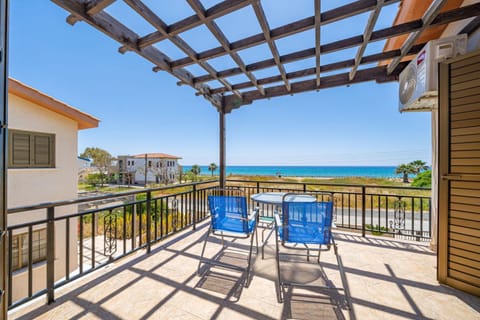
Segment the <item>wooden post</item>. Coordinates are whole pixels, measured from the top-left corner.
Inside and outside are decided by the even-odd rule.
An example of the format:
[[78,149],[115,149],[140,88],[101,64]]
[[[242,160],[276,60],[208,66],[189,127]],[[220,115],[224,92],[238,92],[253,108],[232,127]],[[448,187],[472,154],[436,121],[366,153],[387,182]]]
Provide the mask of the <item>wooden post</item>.
[[226,138],[225,129],[225,111],[223,102],[221,108],[217,109],[219,110],[219,164],[220,168],[219,185],[221,189],[225,188],[226,184],[226,157],[225,142]]
[[7,138],[8,134],[7,125],[8,103],[8,73],[7,69],[8,63],[8,0],[0,0],[0,97],[1,101],[0,122],[0,204],[0,262],[0,320],[7,319],[8,303],[8,297],[11,293],[7,291],[8,285],[8,263],[9,259],[8,255],[7,226],[7,200],[6,196],[7,188]]

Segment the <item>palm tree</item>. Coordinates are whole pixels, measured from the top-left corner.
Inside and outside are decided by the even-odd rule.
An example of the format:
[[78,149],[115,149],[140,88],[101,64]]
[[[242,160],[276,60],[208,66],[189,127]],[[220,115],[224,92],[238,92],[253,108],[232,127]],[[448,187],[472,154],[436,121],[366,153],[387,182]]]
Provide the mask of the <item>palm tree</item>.
[[199,175],[201,171],[201,169],[198,164],[197,166],[196,164],[191,167],[190,171],[194,176],[196,181],[197,175]]
[[409,183],[408,176],[410,174],[416,173],[415,172],[414,167],[410,164],[400,164],[396,169],[395,173],[398,174],[403,174],[403,182],[405,183]]
[[413,169],[415,174],[417,174],[421,172],[421,171],[428,170],[429,168],[424,161],[420,160],[416,160],[409,163],[409,164]]
[[214,172],[218,167],[215,163],[211,163],[208,168],[209,172],[210,170],[211,172],[212,177]]

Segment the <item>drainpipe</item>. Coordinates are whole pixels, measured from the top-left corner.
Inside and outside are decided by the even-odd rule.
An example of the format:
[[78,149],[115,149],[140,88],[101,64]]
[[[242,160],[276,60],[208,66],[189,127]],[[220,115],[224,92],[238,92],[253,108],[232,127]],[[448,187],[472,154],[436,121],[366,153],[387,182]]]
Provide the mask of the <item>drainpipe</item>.
[[8,103],[8,58],[7,54],[8,50],[8,0],[0,0],[0,91],[1,102],[0,121],[0,211],[0,255],[1,259],[0,266],[0,320],[7,319],[8,297],[11,293],[7,291],[8,285],[8,277],[7,270],[8,262],[7,231],[7,150],[8,152],[7,143],[8,131],[7,127]]

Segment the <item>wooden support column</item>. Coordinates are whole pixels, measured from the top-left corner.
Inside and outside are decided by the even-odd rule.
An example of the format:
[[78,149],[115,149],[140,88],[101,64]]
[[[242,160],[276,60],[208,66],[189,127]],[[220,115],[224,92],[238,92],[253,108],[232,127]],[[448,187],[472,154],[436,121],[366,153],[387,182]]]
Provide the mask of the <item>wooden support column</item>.
[[0,120],[0,258],[0,320],[7,319],[8,297],[11,293],[7,291],[8,285],[8,261],[7,232],[7,205],[6,201],[7,179],[7,133],[8,135],[7,125],[8,103],[7,104],[8,94],[8,61],[7,56],[8,48],[8,0],[0,0],[0,97],[1,101]]
[[221,105],[218,109],[219,117],[219,165],[220,171],[219,184],[220,188],[225,188],[226,184],[226,150],[225,146],[226,142],[225,121],[225,105],[223,101]]

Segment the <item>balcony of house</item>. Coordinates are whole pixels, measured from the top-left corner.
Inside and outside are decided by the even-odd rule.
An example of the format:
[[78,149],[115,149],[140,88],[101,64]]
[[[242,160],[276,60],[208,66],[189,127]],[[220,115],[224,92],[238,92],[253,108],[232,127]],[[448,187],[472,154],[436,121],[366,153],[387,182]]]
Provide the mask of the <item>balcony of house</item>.
[[[35,222],[9,227],[9,233],[9,295],[10,319],[64,319],[87,318],[110,319],[286,319],[331,319],[474,319],[480,317],[480,302],[478,298],[437,283],[436,254],[429,249],[432,230],[430,191],[422,189],[360,185],[339,185],[230,180],[227,185],[241,190],[248,200],[248,208],[258,208],[259,215],[257,232],[260,249],[253,249],[252,270],[247,288],[247,273],[218,266],[199,265],[210,222],[207,197],[218,185],[218,181],[212,181],[128,192],[14,209],[8,211],[12,215],[34,210],[41,218]],[[309,285],[326,285],[328,289],[294,286],[279,287],[277,282],[276,245],[275,233],[267,240],[278,205],[257,202],[251,195],[268,192],[290,192],[300,193],[307,192],[328,191],[334,195],[333,230],[346,281],[342,281],[341,269],[333,251],[322,252],[319,265],[316,258],[280,259],[280,271],[283,278]],[[209,236],[204,254],[205,260],[247,267],[250,240],[223,241],[221,237]],[[57,215],[61,207],[69,207],[72,213]],[[37,230],[45,230],[44,236],[37,235]],[[261,244],[266,242],[262,259]],[[284,298],[282,304],[278,300],[279,294]]]

